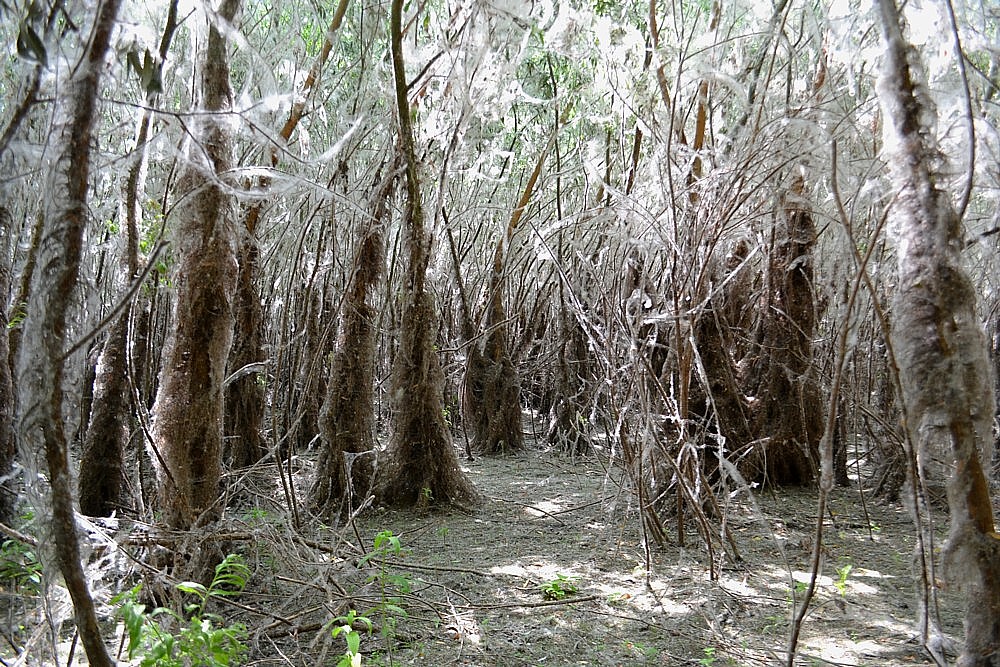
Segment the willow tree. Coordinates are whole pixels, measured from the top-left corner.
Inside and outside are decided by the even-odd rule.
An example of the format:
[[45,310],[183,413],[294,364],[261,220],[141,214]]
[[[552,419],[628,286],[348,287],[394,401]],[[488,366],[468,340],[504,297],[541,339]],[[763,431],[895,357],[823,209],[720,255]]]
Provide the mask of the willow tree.
[[171,328],[166,343],[154,411],[152,458],[157,467],[158,499],[166,524],[178,530],[209,522],[220,514],[219,495],[223,433],[223,393],[226,365],[233,337],[234,308],[233,297],[237,290],[237,237],[234,200],[229,179],[233,161],[229,122],[225,115],[232,107],[227,38],[240,7],[240,0],[223,0],[217,11],[208,14],[208,37],[199,52],[199,112],[193,116],[192,138],[187,151],[187,163],[177,185],[178,202],[175,208],[176,297]]
[[[988,479],[992,453],[993,396],[986,342],[977,312],[976,291],[962,265],[961,250],[965,247],[960,213],[941,184],[940,159],[928,120],[933,112],[918,53],[904,38],[899,13],[893,0],[879,0],[887,60],[879,85],[895,189],[891,212],[898,234],[898,282],[892,310],[892,342],[899,371],[906,429],[913,449],[910,484],[919,537],[930,538],[921,501],[925,484],[946,483],[950,519],[949,534],[942,554],[946,577],[966,595],[965,644],[957,663],[962,667],[997,667],[1000,663],[1000,540],[992,511]],[[938,647],[936,636],[931,637],[925,597],[922,593],[921,629],[925,645],[934,653]],[[932,570],[922,570],[924,587],[933,602],[935,583]],[[934,557],[928,549],[922,563]]]
[[[23,326],[23,339],[31,343],[20,348],[17,363],[17,385],[20,411],[19,438],[23,460],[32,466],[38,451],[43,453],[48,477],[51,512],[46,542],[51,548],[73,602],[77,627],[90,665],[113,665],[100,634],[96,613],[81,563],[64,418],[64,366],[67,355],[67,332],[83,254],[88,215],[91,157],[101,80],[121,1],[107,0],[98,5],[92,26],[79,61],[65,70],[69,74],[59,87],[56,96],[41,228],[37,246],[37,262],[30,277],[32,297]],[[37,484],[38,475],[28,475],[29,483]]]
[[431,234],[427,226],[422,200],[418,160],[416,155],[402,48],[402,0],[393,0],[390,9],[390,42],[400,149],[404,160],[406,203],[404,217],[407,264],[403,287],[402,318],[393,374],[394,429],[389,447],[385,471],[380,483],[379,498],[387,504],[425,505],[432,501],[439,502],[470,500],[476,498],[476,492],[461,470],[444,415],[444,377],[434,345],[438,324],[435,299],[427,284],[427,271],[431,255]]

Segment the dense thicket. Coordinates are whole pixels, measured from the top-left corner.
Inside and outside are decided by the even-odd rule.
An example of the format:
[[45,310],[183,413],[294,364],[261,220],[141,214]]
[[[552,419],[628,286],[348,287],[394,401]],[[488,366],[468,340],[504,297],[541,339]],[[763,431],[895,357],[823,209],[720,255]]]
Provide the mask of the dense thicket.
[[[80,222],[80,284],[66,282],[66,325],[50,355],[60,366],[59,421],[78,455],[79,507],[88,514],[161,521],[182,529],[221,516],[249,472],[271,466],[288,510],[340,518],[376,499],[415,506],[477,497],[459,469],[456,444],[491,456],[525,447],[523,418],[546,424],[536,434],[558,453],[592,456],[623,467],[653,541],[695,527],[704,543],[732,552],[717,500],[754,486],[815,485],[825,456],[836,451],[839,482],[870,483],[883,497],[899,496],[915,456],[905,428],[892,328],[901,276],[893,260],[910,242],[887,223],[902,194],[889,172],[874,76],[884,58],[872,8],[861,2],[536,3],[399,5],[393,34],[387,2],[246,2],[240,15],[232,0],[188,9],[175,2],[125,3],[114,36],[91,147],[99,168],[86,175],[87,210]],[[49,143],[62,122],[58,99],[93,8],[81,3],[14,2],[0,5],[0,37],[13,55],[0,76],[0,295],[0,428],[0,520],[15,518],[14,498],[26,479],[11,459],[16,392],[29,379],[10,370],[41,343],[27,323],[47,306],[33,279],[46,260],[47,179],[57,170]],[[969,326],[985,326],[998,365],[997,114],[999,48],[996,12],[973,4],[905,8],[905,37],[925,59],[921,122],[937,151],[920,154],[934,169],[957,214],[949,241],[953,260],[970,275]],[[318,448],[318,464],[305,490],[295,475],[299,458]],[[941,489],[950,467],[924,469]]]

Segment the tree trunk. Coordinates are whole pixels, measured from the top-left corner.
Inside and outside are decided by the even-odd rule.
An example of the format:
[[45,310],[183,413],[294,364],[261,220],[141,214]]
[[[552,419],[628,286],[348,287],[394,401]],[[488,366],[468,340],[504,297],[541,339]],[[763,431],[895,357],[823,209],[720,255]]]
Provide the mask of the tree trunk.
[[225,456],[230,466],[239,468],[251,465],[261,459],[267,452],[263,431],[265,399],[263,386],[259,380],[260,373],[248,370],[264,364],[264,323],[263,310],[257,288],[260,273],[259,260],[260,253],[254,227],[248,226],[239,247],[239,269],[235,299],[234,339],[228,364],[229,373],[240,373],[225,390]]
[[[79,478],[81,512],[94,516],[108,516],[121,505],[125,479],[125,456],[131,435],[132,411],[132,394],[128,375],[129,357],[129,325],[134,313],[140,313],[140,321],[148,310],[148,300],[141,290],[138,296],[127,305],[112,323],[98,359],[93,386],[93,406],[82,449]],[[123,270],[128,278],[134,280],[140,276],[139,225],[142,213],[140,194],[144,184],[147,165],[147,143],[158,89],[149,87],[146,94],[146,106],[138,122],[135,149],[123,189],[123,206],[125,219],[126,253]],[[160,62],[165,61],[177,27],[178,0],[171,0],[158,54]],[[136,386],[143,384],[133,379]]]
[[388,504],[425,506],[431,502],[472,500],[478,495],[461,470],[444,415],[443,389],[444,377],[434,347],[437,324],[436,304],[433,294],[426,286],[427,269],[430,257],[431,237],[426,227],[420,189],[419,166],[414,147],[402,49],[402,0],[391,0],[390,35],[400,147],[404,157],[407,203],[404,215],[408,264],[405,277],[400,338],[393,371],[393,387],[395,426],[389,448],[386,472],[380,483],[379,499]]
[[[74,605],[76,625],[90,665],[104,667],[113,663],[102,640],[93,603],[80,559],[80,549],[73,505],[72,485],[63,413],[64,360],[71,301],[76,290],[87,221],[90,162],[100,80],[120,4],[119,0],[108,0],[99,5],[84,55],[69,71],[73,75],[59,87],[51,148],[53,153],[49,168],[43,225],[39,239],[37,264],[30,278],[32,299],[24,325],[24,340],[32,342],[18,352],[19,431],[24,461],[33,463],[38,449],[44,452],[51,494],[50,544]],[[29,475],[33,484],[38,476]]]
[[108,516],[120,506],[124,477],[124,450],[129,436],[130,406],[127,372],[127,335],[129,310],[127,307],[113,322],[98,361],[94,386],[94,403],[82,450],[79,480],[79,499],[81,512],[91,516]]
[[[7,307],[11,282],[11,260],[8,234],[0,233],[0,522],[11,525],[16,514],[15,507],[17,496],[15,491],[14,466],[16,444],[14,430],[14,401],[13,388],[9,358],[9,336]],[[0,229],[12,230],[12,219],[8,209],[0,204]]]
[[[915,454],[917,479],[910,480],[916,497],[919,486],[946,480],[950,520],[949,535],[942,554],[946,577],[966,594],[965,643],[957,664],[963,667],[997,667],[1000,663],[1000,538],[996,531],[989,493],[988,475],[992,452],[992,421],[994,404],[986,342],[976,310],[976,292],[961,265],[961,251],[964,246],[960,216],[952,205],[949,194],[940,187],[935,165],[939,158],[927,121],[926,82],[922,80],[917,52],[904,39],[894,0],[879,0],[886,46],[886,63],[879,90],[885,120],[895,188],[891,213],[898,230],[898,286],[893,305],[892,340],[900,373],[905,423]],[[922,617],[921,623],[926,646],[928,627]]]
[[[764,458],[756,466],[763,471],[762,481],[775,485],[805,485],[815,481],[819,462],[818,445],[824,429],[822,400],[812,372],[812,340],[815,330],[816,314],[813,296],[811,250],[815,240],[815,230],[811,212],[795,199],[801,198],[803,184],[799,178],[793,185],[780,211],[779,240],[770,257],[765,300],[761,305],[760,351],[750,370],[750,394],[756,397],[751,420],[755,440],[764,444],[755,448]],[[751,455],[747,460],[752,461],[759,457]]]
[[233,334],[234,314],[233,296],[237,289],[237,239],[232,198],[224,184],[233,163],[227,119],[221,115],[231,107],[227,41],[217,22],[232,23],[239,9],[240,0],[223,0],[218,13],[211,16],[206,45],[200,55],[202,110],[192,136],[197,145],[188,150],[188,164],[178,183],[179,202],[176,209],[177,292],[171,331],[167,339],[155,405],[152,456],[157,468],[159,502],[165,523],[171,528],[185,529],[214,520],[222,513],[219,503],[223,425],[223,382]]
[[374,212],[360,241],[344,301],[340,335],[334,350],[326,397],[320,415],[322,445],[310,494],[310,504],[314,512],[328,518],[346,518],[372,489],[375,468],[374,377],[376,358],[376,325],[378,314],[373,300],[384,270],[385,248],[384,232],[388,215],[387,205],[397,176],[394,170],[375,190]]

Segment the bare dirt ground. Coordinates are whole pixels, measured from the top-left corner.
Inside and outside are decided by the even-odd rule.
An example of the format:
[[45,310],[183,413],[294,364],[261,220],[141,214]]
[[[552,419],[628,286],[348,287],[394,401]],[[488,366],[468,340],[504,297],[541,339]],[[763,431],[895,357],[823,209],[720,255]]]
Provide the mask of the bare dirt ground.
[[[216,533],[196,536],[203,546],[217,544],[219,553],[240,553],[251,569],[249,588],[239,598],[214,601],[211,610],[227,621],[247,624],[248,665],[309,667],[338,664],[345,651],[344,638],[331,632],[351,610],[371,620],[372,632],[357,620],[363,665],[485,666],[672,665],[783,665],[793,607],[808,579],[817,501],[815,490],[786,489],[739,496],[726,509],[726,521],[742,560],[736,561],[715,548],[711,559],[693,524],[686,526],[686,546],[679,545],[675,525],[668,525],[668,545],[646,549],[633,495],[601,454],[574,460],[535,448],[514,457],[480,458],[462,465],[484,498],[478,506],[421,513],[370,509],[348,525],[322,527],[298,512],[301,529],[296,531],[273,465],[263,465],[230,481],[241,497]],[[913,527],[903,506],[871,500],[854,488],[834,490],[825,524],[822,574],[801,638],[796,665],[931,665],[914,637],[915,599],[912,571]],[[147,546],[140,527],[133,524],[113,530],[96,527],[91,531],[91,574],[107,636],[117,632],[122,665],[122,625],[108,599],[140,580],[151,586],[161,574],[142,567]],[[45,657],[59,651],[58,665],[86,664],[72,637],[72,623],[63,623],[59,645],[46,654],[46,622],[39,599],[3,598],[6,645],[0,649],[1,664],[52,665],[58,661]],[[947,633],[960,636],[961,601],[951,596],[940,614]],[[70,618],[69,603],[54,586],[49,595],[50,617]],[[306,488],[313,463],[307,456],[293,462],[299,490]]]
[[[364,514],[345,535],[357,554],[371,553],[376,534],[383,534],[378,556],[357,570],[357,555],[325,571],[321,564],[298,587],[276,596],[272,612],[298,628],[293,634],[279,623],[256,635],[256,655],[284,654],[252,661],[259,665],[335,664],[344,642],[331,637],[327,626],[297,625],[298,613],[310,608],[329,619],[352,607],[372,620],[374,633],[361,632],[365,665],[563,666],[576,665],[783,665],[794,596],[800,599],[808,576],[816,509],[815,490],[776,490],[730,507],[727,520],[743,560],[735,563],[716,553],[716,578],[711,578],[707,553],[693,526],[688,526],[686,548],[675,543],[646,551],[633,501],[622,489],[619,470],[607,470],[597,457],[574,461],[538,450],[512,457],[479,459],[462,465],[485,499],[476,508],[422,513],[378,510]],[[825,525],[822,575],[801,638],[796,665],[930,665],[914,636],[915,598],[911,571],[912,525],[903,507],[862,498],[857,488],[835,490]],[[960,609],[942,609],[943,624],[951,635],[960,634]],[[313,588],[326,591],[326,600],[317,600]]]

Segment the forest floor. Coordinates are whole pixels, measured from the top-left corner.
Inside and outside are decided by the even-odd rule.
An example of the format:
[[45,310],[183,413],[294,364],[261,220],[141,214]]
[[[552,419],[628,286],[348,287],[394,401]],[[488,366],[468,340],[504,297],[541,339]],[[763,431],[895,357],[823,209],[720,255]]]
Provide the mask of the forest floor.
[[[354,542],[357,554],[372,553],[376,535],[382,534],[381,547],[359,572],[357,555],[339,578],[344,597],[315,584],[323,569],[315,570],[312,581],[278,596],[284,602],[271,610],[277,616],[292,620],[310,596],[328,619],[352,608],[367,616],[375,626],[374,634],[360,633],[365,665],[563,666],[576,665],[783,665],[795,595],[800,600],[809,576],[817,501],[816,490],[783,489],[763,492],[728,509],[727,522],[742,559],[734,562],[715,549],[713,579],[708,554],[693,525],[687,526],[686,547],[679,546],[674,525],[667,546],[645,548],[634,500],[623,488],[620,469],[607,469],[599,456],[571,459],[536,449],[514,456],[463,461],[463,469],[483,496],[483,502],[473,508],[421,513],[379,510],[363,514],[344,538]],[[865,498],[855,489],[835,489],[826,516],[822,572],[799,642],[797,665],[931,665],[914,635],[913,526],[903,506]],[[274,641],[285,657],[254,660],[256,665],[333,664],[345,645],[314,624],[293,643]],[[961,636],[960,600],[951,599],[941,619],[951,637]],[[275,652],[257,643],[258,656]],[[324,601],[308,588],[326,591]]]
[[[716,543],[711,559],[692,521],[686,528],[686,546],[679,546],[676,525],[668,525],[668,544],[646,548],[634,500],[617,467],[608,468],[601,453],[573,460],[536,447],[515,456],[476,459],[461,465],[484,498],[478,506],[423,512],[370,509],[347,526],[329,527],[306,523],[305,530],[293,531],[273,464],[240,476],[240,509],[230,510],[221,534],[199,538],[204,544],[221,539],[224,551],[240,553],[250,568],[250,583],[241,597],[213,602],[212,611],[248,626],[248,665],[335,666],[345,651],[344,635],[333,637],[334,620],[354,610],[372,621],[371,634],[357,621],[363,665],[502,667],[593,665],[783,665],[795,597],[800,600],[808,576],[817,505],[816,490],[780,489],[739,496],[728,508],[725,517],[741,559],[725,555]],[[904,507],[864,497],[857,488],[834,490],[825,521],[822,571],[798,647],[797,665],[931,665],[914,636],[913,528]],[[115,555],[90,561],[101,600],[152,574],[138,566],[143,550],[134,525],[112,534]],[[41,610],[20,602],[5,611],[8,621],[21,614],[32,637],[39,637]],[[952,638],[961,634],[960,601],[946,595],[941,621]],[[310,456],[295,460],[297,484],[304,490],[313,465]],[[124,633],[112,607],[102,606],[106,632]],[[11,652],[0,649],[0,664],[56,664],[32,659],[10,662]],[[59,664],[86,664],[78,647],[73,658],[60,657]],[[64,632],[64,650],[73,638]]]

